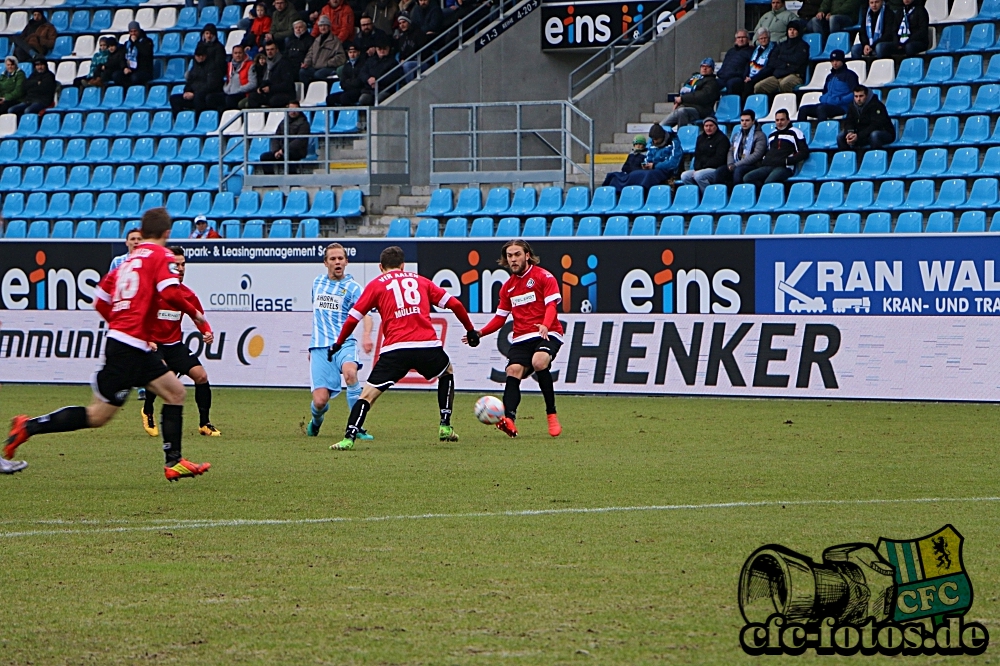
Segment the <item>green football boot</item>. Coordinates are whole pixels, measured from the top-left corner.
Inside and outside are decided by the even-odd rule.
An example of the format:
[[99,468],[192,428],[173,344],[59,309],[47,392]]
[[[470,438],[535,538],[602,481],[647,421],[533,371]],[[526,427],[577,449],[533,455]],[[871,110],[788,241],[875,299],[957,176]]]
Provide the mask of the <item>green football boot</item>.
[[452,426],[448,425],[439,425],[439,441],[446,441],[455,442],[459,441],[459,437]]
[[355,440],[345,437],[344,439],[337,443],[330,446],[329,448],[332,450],[344,451],[349,450],[353,450],[355,444]]

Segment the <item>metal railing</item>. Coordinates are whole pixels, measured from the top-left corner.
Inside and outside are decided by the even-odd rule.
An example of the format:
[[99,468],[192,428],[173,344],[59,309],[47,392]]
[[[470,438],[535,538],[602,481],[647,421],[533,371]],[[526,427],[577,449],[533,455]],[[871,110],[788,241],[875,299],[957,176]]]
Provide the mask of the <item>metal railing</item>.
[[623,34],[602,48],[576,68],[568,76],[568,100],[572,102],[576,100],[578,94],[603,75],[614,72],[619,62],[633,53],[635,49],[655,39],[677,20],[675,15],[680,8],[687,13],[694,11],[698,8],[698,0],[667,0],[657,6],[643,18],[637,29]]
[[[372,185],[409,185],[409,110],[405,108],[383,107],[327,107],[298,109],[294,108],[260,109],[226,112],[216,133],[220,136],[220,191],[261,186],[274,186],[286,189],[292,186],[357,186],[367,195]],[[289,129],[288,113],[301,112],[309,126],[309,134],[301,134]]]
[[518,186],[528,182],[565,183],[571,174],[585,175],[592,190],[594,183],[594,129],[592,119],[566,100],[548,101],[451,104],[431,105],[430,168],[430,182],[434,185],[449,184],[512,183]]
[[400,62],[391,70],[378,79],[374,87],[376,104],[404,87],[410,82],[420,80],[427,69],[452,52],[465,48],[465,43],[495,21],[501,20],[513,11],[519,10],[522,5],[531,5],[536,9],[540,0],[490,0],[479,5],[466,16],[430,41],[415,53]]

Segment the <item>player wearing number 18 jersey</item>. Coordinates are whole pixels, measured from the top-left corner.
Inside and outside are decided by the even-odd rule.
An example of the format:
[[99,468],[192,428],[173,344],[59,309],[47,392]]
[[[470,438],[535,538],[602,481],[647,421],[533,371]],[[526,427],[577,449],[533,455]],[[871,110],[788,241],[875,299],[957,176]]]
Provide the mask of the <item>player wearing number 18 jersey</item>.
[[170,481],[202,474],[211,466],[207,463],[195,464],[181,457],[182,414],[185,395],[185,388],[160,357],[152,352],[150,344],[158,310],[167,308],[186,313],[204,334],[211,335],[211,330],[203,313],[194,306],[180,288],[173,253],[165,247],[169,238],[172,221],[164,208],[147,211],[142,218],[141,232],[144,242],[136,247],[122,265],[103,278],[95,291],[95,308],[109,324],[104,366],[97,372],[93,381],[94,399],[88,407],[73,406],[31,419],[21,415],[15,417],[2,455],[10,460],[19,446],[35,435],[100,427],[110,420],[126,400],[133,386],[145,386],[164,399],[161,424],[166,462],[165,476]]
[[380,257],[381,276],[369,282],[357,303],[352,307],[336,341],[329,349],[336,355],[363,317],[374,308],[381,314],[383,340],[379,356],[360,398],[352,408],[344,439],[330,448],[337,450],[353,449],[355,440],[374,401],[411,370],[415,370],[428,380],[438,378],[438,398],[440,414],[439,439],[443,441],[457,441],[458,437],[450,423],[454,393],[454,379],[450,362],[430,318],[431,305],[451,309],[466,330],[472,346],[478,345],[478,337],[463,305],[443,289],[424,277],[404,270],[404,255],[401,248],[395,246],[384,249]]

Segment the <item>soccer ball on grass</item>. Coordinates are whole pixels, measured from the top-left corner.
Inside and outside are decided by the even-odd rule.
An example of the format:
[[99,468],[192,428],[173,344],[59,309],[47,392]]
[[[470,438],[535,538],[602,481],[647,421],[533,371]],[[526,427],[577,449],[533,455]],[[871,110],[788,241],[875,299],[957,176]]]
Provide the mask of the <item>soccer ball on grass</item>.
[[496,397],[492,396],[484,396],[478,400],[475,406],[474,411],[476,418],[481,422],[488,425],[493,425],[499,422],[504,416],[504,407],[502,401]]

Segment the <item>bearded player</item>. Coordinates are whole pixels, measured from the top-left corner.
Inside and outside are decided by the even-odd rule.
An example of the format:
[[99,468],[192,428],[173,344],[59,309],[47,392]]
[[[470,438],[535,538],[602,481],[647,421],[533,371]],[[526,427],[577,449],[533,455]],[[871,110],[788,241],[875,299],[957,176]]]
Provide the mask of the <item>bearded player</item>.
[[466,310],[460,301],[426,278],[404,269],[404,252],[399,246],[385,248],[380,256],[380,276],[368,283],[359,300],[350,311],[336,341],[329,349],[330,354],[337,354],[363,317],[374,308],[382,317],[383,342],[380,353],[359,399],[351,410],[344,439],[330,448],[336,450],[351,450],[372,405],[380,395],[405,376],[411,370],[415,370],[427,380],[438,378],[438,397],[440,416],[439,441],[458,441],[458,437],[450,423],[454,394],[454,377],[449,357],[444,351],[430,317],[431,305],[450,309],[464,326],[470,346],[478,345],[478,337]]
[[[327,273],[316,277],[312,285],[313,326],[309,352],[312,401],[311,408],[312,418],[306,428],[306,436],[317,436],[329,407],[329,401],[341,392],[341,374],[346,385],[346,398],[350,411],[363,392],[358,379],[358,372],[361,366],[357,357],[357,346],[354,338],[348,339],[336,354],[329,354],[328,349],[336,340],[352,308],[362,294],[362,287],[351,275],[345,274],[348,261],[345,249],[340,243],[332,243],[324,250],[324,263]],[[365,315],[362,339],[362,347],[366,354],[371,352],[373,347],[371,340],[372,319]],[[372,440],[372,436],[362,429],[357,432],[357,439]]]
[[549,434],[554,438],[562,433],[556,411],[554,388],[550,368],[562,344],[563,330],[557,316],[557,306],[561,300],[559,284],[553,275],[539,265],[539,259],[525,240],[511,240],[503,245],[498,263],[513,274],[501,287],[499,302],[495,316],[477,333],[477,337],[469,336],[462,341],[469,344],[500,329],[509,316],[513,315],[513,338],[508,354],[507,374],[503,400],[505,415],[496,427],[511,437],[517,437],[516,414],[521,398],[520,383],[534,372],[545,401]]
[[181,311],[189,316],[203,334],[211,334],[211,329],[202,312],[188,299],[179,282],[173,253],[165,247],[169,238],[172,222],[165,208],[155,208],[143,214],[141,226],[142,241],[121,266],[104,277],[95,290],[95,308],[108,323],[105,363],[93,378],[94,399],[88,407],[71,406],[31,419],[23,415],[15,416],[2,456],[10,461],[18,447],[35,435],[102,427],[111,419],[127,399],[132,386],[144,386],[159,395],[165,403],[160,413],[166,463],[165,474],[168,481],[197,476],[209,471],[210,463],[191,463],[181,456],[182,422],[185,387],[159,356],[153,353],[151,344],[158,311],[165,308]]
[[[152,335],[152,340],[156,346],[155,352],[164,360],[170,370],[178,375],[187,375],[195,383],[195,398],[199,413],[199,433],[204,436],[221,437],[221,432],[211,423],[210,414],[212,399],[212,392],[207,372],[199,360],[182,341],[181,323],[183,316],[181,311],[163,308],[157,312],[155,329]],[[169,247],[173,255],[180,287],[186,297],[199,311],[204,312],[203,307],[195,293],[183,284],[186,268],[186,260],[182,247]],[[155,394],[147,391],[142,412],[142,422],[144,430],[152,437],[156,437],[159,433],[155,420],[154,412]],[[209,332],[202,335],[206,345],[210,345],[215,337]]]

